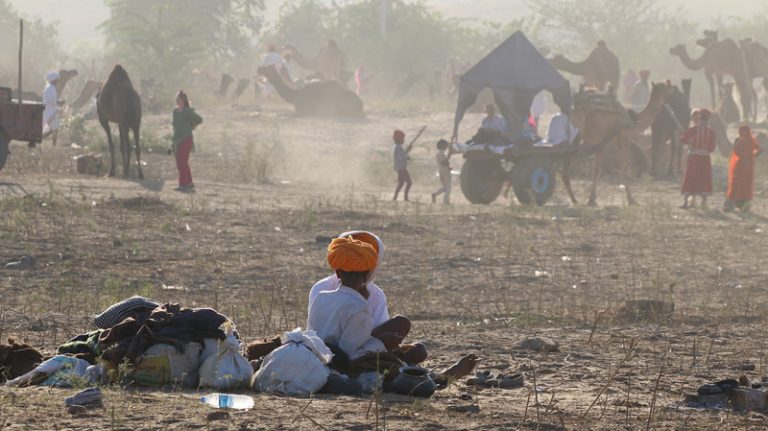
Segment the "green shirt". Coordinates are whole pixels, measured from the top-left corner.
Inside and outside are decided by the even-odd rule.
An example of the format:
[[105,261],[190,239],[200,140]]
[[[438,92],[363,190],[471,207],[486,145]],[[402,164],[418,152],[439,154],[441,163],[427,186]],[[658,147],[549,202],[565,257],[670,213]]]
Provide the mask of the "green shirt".
[[175,109],[173,112],[173,118],[172,122],[173,130],[173,136],[172,138],[174,151],[180,143],[192,135],[192,130],[204,121],[192,108],[184,108],[182,109]]

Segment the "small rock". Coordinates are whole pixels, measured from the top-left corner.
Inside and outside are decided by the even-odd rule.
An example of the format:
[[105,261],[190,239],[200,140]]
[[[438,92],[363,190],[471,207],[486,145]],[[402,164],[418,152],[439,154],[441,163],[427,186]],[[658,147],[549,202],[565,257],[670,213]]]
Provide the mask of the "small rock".
[[72,396],[65,399],[65,405],[70,406],[74,405],[81,406],[100,406],[102,403],[102,394],[100,389],[96,387],[86,389]]
[[755,371],[756,367],[755,364],[748,363],[744,363],[734,367],[733,369],[743,371]]
[[765,411],[768,405],[766,396],[767,392],[763,389],[736,388],[729,398],[733,409],[737,411]]
[[22,256],[18,261],[10,262],[5,265],[5,268],[11,270],[24,270],[33,268],[35,266],[36,260],[33,256]]
[[478,413],[480,412],[480,408],[477,404],[473,404],[471,405],[448,406],[447,409],[448,410],[461,413]]
[[81,415],[86,413],[88,409],[84,406],[80,405],[71,405],[67,407],[67,411],[72,415]]
[[206,419],[209,421],[216,421],[227,420],[231,417],[230,416],[229,412],[223,411],[215,411],[207,414]]
[[521,341],[513,347],[517,350],[530,350],[538,352],[555,352],[559,351],[559,344],[553,340],[549,338],[545,337],[530,337]]
[[121,240],[117,239],[114,240],[113,241],[113,246],[116,247],[120,247],[124,244],[123,243]]

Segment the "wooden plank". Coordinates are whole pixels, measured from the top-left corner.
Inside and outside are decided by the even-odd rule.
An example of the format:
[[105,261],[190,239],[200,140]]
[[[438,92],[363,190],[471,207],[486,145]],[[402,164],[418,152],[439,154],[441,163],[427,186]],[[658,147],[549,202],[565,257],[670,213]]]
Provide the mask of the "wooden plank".
[[23,49],[24,22],[22,18],[20,21],[20,31],[19,42],[18,61],[18,102],[20,106],[23,100],[22,91],[22,71]]

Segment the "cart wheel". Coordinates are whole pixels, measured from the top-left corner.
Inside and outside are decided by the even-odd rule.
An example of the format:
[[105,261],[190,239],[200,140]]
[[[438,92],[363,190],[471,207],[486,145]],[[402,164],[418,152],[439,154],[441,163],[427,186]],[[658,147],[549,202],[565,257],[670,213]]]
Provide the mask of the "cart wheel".
[[500,194],[506,178],[506,173],[502,167],[499,159],[466,159],[462,167],[460,178],[461,189],[464,195],[471,203],[480,204],[491,204]]
[[532,203],[532,197],[539,206],[544,205],[549,198],[553,195],[556,183],[556,173],[552,163],[549,159],[542,157],[533,157],[528,159],[524,159],[518,162],[515,166],[512,173],[513,189],[518,201],[522,204],[527,205]]
[[2,170],[7,160],[9,153],[9,144],[10,140],[4,130],[0,129],[0,171]]

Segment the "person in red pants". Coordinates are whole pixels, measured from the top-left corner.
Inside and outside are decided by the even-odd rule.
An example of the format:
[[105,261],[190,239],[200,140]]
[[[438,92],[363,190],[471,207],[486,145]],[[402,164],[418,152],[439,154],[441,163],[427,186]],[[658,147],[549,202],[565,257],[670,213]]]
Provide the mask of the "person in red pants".
[[173,128],[173,151],[176,157],[176,163],[179,174],[179,186],[174,190],[185,193],[194,193],[194,186],[189,165],[189,158],[190,154],[194,149],[193,130],[204,121],[194,110],[190,105],[189,99],[186,93],[180,91],[177,96],[176,101],[177,106],[173,112],[172,124]]

